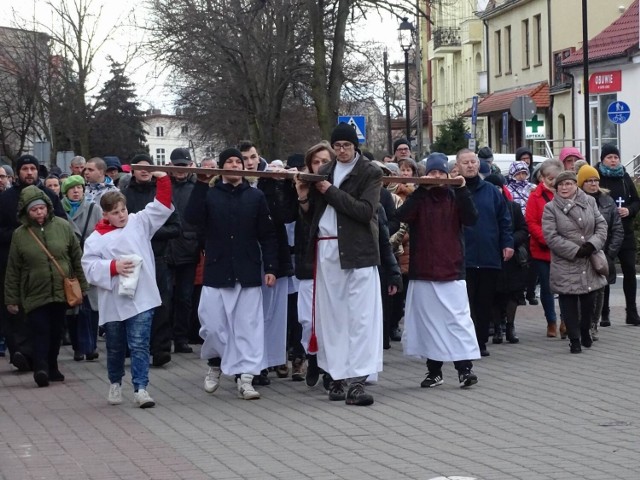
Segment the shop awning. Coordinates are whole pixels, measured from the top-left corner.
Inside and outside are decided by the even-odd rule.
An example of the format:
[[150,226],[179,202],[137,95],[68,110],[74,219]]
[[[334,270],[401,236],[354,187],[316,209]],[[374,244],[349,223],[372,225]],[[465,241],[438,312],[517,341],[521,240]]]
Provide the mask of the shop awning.
[[[513,100],[520,96],[526,95],[531,97],[538,108],[548,108],[550,105],[549,84],[545,81],[538,84],[496,92],[490,94],[479,102],[478,107],[478,116],[485,116],[510,110]],[[462,114],[467,117],[471,116],[471,109],[469,109]]]

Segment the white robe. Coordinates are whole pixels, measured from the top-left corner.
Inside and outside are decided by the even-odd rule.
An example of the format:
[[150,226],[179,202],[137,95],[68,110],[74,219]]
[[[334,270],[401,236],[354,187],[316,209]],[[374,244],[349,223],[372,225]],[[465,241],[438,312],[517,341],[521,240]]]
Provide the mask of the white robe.
[[277,278],[274,287],[262,286],[264,329],[264,357],[261,369],[282,365],[287,363],[286,339],[287,329],[287,313],[288,305],[287,298],[289,286],[289,277]]
[[301,343],[307,353],[311,333],[312,313],[313,281],[314,280],[300,280],[299,284],[297,304],[298,320],[302,328]]
[[410,280],[408,287],[406,301],[402,342],[405,355],[438,361],[448,361],[471,360],[480,358],[480,354],[473,323],[471,318],[466,286],[466,282],[462,280],[441,282]]
[[234,288],[216,288],[203,286],[201,298],[198,309],[198,314],[201,326],[200,335],[204,342],[201,349],[201,358],[206,359],[221,357],[221,370],[224,375],[248,374],[256,375],[260,373],[264,356],[264,328],[263,303],[261,287],[242,288],[238,282]]

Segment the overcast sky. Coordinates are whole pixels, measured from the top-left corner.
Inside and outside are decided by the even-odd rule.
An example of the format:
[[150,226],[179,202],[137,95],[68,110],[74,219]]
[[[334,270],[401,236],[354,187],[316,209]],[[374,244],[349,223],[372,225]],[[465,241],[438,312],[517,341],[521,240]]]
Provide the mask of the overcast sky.
[[[145,17],[145,0],[110,0],[102,11],[98,38],[104,38],[118,24],[113,40],[107,43],[100,52],[95,63],[95,74],[91,81],[96,93],[108,77],[109,56],[120,62],[124,61],[126,56],[126,47],[130,39],[140,40],[141,36],[140,31],[129,27],[131,21],[127,15],[130,10],[135,9],[136,23],[143,24]],[[154,65],[139,58],[132,62],[126,72],[136,85],[136,91],[143,109],[159,108],[168,113],[173,111],[172,98],[169,91],[165,86],[166,78]],[[44,0],[0,0],[0,26],[15,26],[13,19],[15,14],[20,20],[20,24],[32,29],[35,23],[51,26],[53,15]],[[390,62],[402,61],[403,55],[398,43],[397,32],[399,21],[390,15],[381,16],[372,12],[360,31],[359,39],[376,41],[388,46]],[[98,7],[103,1],[93,0],[94,7]]]

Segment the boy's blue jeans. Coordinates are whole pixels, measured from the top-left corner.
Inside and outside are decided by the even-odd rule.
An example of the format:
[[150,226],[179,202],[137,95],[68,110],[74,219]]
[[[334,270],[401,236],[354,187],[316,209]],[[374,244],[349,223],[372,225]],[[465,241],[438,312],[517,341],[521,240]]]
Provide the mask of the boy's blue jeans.
[[116,383],[121,384],[125,373],[124,368],[127,343],[129,348],[131,357],[131,370],[132,382],[135,391],[146,388],[148,384],[149,360],[150,356],[149,349],[151,328],[154,309],[139,314],[122,321],[116,321],[105,323],[107,355],[107,369],[110,383]]

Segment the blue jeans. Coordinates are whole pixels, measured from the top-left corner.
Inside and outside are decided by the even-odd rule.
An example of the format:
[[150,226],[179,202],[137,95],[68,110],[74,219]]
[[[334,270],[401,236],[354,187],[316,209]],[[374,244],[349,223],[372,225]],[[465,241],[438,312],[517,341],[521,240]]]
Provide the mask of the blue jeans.
[[550,289],[550,262],[542,260],[533,259],[533,264],[538,273],[540,288],[540,297],[546,319],[549,324],[555,324],[557,320],[555,308],[554,296]]
[[149,361],[150,356],[149,349],[153,310],[149,310],[122,321],[105,322],[104,327],[106,334],[107,358],[107,369],[110,383],[116,383],[121,384],[125,373],[124,368],[127,343],[131,354],[131,373],[134,390],[146,389],[148,383]]

